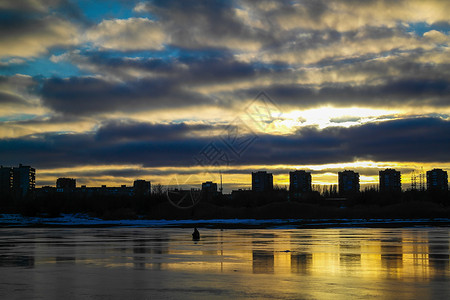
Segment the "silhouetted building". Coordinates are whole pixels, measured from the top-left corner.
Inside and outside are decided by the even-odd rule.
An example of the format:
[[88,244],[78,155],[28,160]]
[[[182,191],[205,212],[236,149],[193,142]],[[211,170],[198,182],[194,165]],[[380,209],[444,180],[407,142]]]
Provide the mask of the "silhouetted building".
[[80,187],[75,189],[75,191],[79,196],[88,197],[105,196],[120,197],[124,196],[125,197],[130,197],[134,195],[136,190],[132,187],[127,187],[126,185],[122,185],[119,187],[109,187],[105,185],[103,185],[100,187],[86,187],[84,184]]
[[270,173],[265,172],[267,171],[260,171],[258,172],[252,172],[252,191],[257,192],[261,192],[272,191],[273,189],[273,175]]
[[76,179],[70,178],[58,178],[56,182],[56,187],[58,192],[65,192],[74,191],[76,188]]
[[217,188],[217,183],[214,183],[210,181],[209,181],[202,183],[202,192],[215,193],[217,193],[218,189]]
[[36,196],[41,197],[50,195],[55,193],[56,192],[56,188],[52,186],[43,186],[40,188],[36,188],[35,190]]
[[427,190],[434,190],[447,191],[448,189],[448,177],[447,172],[442,170],[443,169],[434,169],[426,172],[427,184]]
[[151,183],[150,181],[142,180],[135,180],[133,186],[134,190],[134,194],[137,196],[149,196],[151,193]]
[[35,190],[35,169],[28,166],[24,166],[21,164],[17,167],[0,167],[0,193],[13,193],[17,196],[21,197],[26,195],[31,192]]
[[296,198],[300,198],[303,194],[308,193],[312,191],[311,181],[311,173],[303,170],[297,170],[289,173],[290,177],[289,193],[291,197]]
[[359,175],[360,174],[353,171],[347,170],[346,170],[342,172],[338,172],[338,182],[339,194],[342,195],[349,195],[357,193],[360,191]]
[[0,166],[0,195],[4,195],[11,192],[13,187],[13,169],[10,167],[6,167]]
[[236,190],[232,190],[231,195],[231,199],[235,201],[241,201],[245,199],[251,198],[253,194],[254,194],[252,190],[247,190],[240,189]]
[[13,167],[13,189],[17,196],[24,196],[31,192],[35,190],[35,169],[29,166],[24,166],[21,164],[19,164],[19,167]]
[[214,199],[219,195],[218,190],[217,183],[211,182],[212,181],[208,181],[203,183],[202,184],[202,190],[201,188],[202,198],[205,200],[210,201]]
[[383,171],[379,171],[379,186],[380,192],[400,192],[401,190],[401,176],[400,171],[396,171],[395,169],[387,169]]

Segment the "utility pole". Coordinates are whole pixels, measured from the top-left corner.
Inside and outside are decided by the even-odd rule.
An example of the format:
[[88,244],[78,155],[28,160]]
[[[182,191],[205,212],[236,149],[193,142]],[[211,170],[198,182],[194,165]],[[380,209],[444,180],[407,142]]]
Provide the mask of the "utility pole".
[[220,170],[220,172],[220,194],[223,194],[223,189],[222,174]]

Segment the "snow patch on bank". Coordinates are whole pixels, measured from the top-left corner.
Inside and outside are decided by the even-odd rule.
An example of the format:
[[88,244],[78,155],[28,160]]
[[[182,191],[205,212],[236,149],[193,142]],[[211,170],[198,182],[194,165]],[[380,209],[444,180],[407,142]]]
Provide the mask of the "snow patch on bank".
[[19,214],[0,214],[0,227],[13,227],[66,226],[95,227],[97,226],[114,227],[186,227],[198,226],[199,227],[214,227],[231,226],[235,227],[244,226],[257,226],[275,229],[290,229],[306,227],[361,227],[383,225],[389,224],[400,227],[405,226],[430,226],[430,224],[437,226],[450,226],[450,218],[422,219],[322,219],[230,219],[186,220],[150,220],[144,219],[122,220],[105,220],[84,214],[62,214],[61,216],[52,218],[48,217],[26,217]]

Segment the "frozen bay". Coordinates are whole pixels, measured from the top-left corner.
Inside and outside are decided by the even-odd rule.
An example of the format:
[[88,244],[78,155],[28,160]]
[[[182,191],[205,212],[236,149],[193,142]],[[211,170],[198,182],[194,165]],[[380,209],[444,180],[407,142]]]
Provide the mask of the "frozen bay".
[[0,298],[5,299],[112,299],[213,299],[246,298],[269,299],[347,299],[351,298],[430,299],[448,299],[450,295],[450,273],[449,258],[450,229],[446,227],[404,228],[342,228],[312,229],[212,229],[200,228],[201,241],[193,241],[191,237],[192,228],[118,228],[0,228]]

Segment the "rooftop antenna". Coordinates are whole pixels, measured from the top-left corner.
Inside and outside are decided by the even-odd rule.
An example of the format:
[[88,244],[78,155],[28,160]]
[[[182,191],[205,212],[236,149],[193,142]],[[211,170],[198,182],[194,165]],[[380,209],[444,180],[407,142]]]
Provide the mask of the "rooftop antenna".
[[220,192],[222,195],[223,191],[222,176],[221,170],[220,172]]

